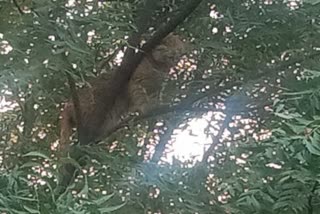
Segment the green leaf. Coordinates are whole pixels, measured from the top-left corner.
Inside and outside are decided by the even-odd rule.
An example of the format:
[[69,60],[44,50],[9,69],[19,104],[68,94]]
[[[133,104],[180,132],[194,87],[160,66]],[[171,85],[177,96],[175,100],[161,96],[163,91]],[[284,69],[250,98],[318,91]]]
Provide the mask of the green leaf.
[[114,196],[114,193],[112,193],[112,194],[104,196],[98,199],[93,201],[93,203],[95,203],[99,206],[103,204],[109,200]]
[[275,113],[275,115],[281,118],[289,120],[290,119],[294,119],[298,117],[300,117],[302,116],[298,113],[287,113],[289,114],[281,113]]
[[101,214],[108,213],[118,210],[123,207],[126,203],[125,201],[125,203],[115,206],[108,207],[102,208],[99,209],[99,210]]
[[41,214],[39,211],[24,205],[22,206],[29,212],[27,213],[36,214]]
[[310,153],[315,155],[320,156],[320,151],[316,145],[315,145],[311,142],[307,140],[304,140],[304,144],[305,144],[307,148]]
[[64,158],[60,158],[61,163],[66,164],[72,164],[74,166],[79,169],[81,168],[80,164],[74,159],[70,157],[65,157],[67,158],[62,157]]
[[24,197],[18,196],[11,196],[14,198],[25,201],[39,201],[33,198]]
[[41,166],[41,164],[37,162],[28,162],[20,166],[21,169],[26,168],[34,167],[37,166]]
[[31,151],[33,152],[30,152],[26,154],[23,155],[23,157],[38,157],[43,158],[49,160],[51,160],[51,158],[50,158],[46,155],[40,152],[35,151]]
[[85,176],[85,180],[84,185],[82,189],[79,193],[79,195],[85,195],[87,198],[89,190],[87,176]]

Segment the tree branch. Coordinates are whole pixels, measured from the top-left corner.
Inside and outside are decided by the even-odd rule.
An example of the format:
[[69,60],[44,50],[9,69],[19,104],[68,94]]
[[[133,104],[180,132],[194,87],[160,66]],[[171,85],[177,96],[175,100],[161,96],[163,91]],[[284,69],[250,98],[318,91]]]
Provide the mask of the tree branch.
[[[204,154],[203,156],[202,163],[206,163],[207,162],[209,157],[212,153],[214,149],[215,146],[219,143],[222,136],[225,130],[228,126],[232,119],[233,114],[231,114],[230,109],[227,105],[227,110],[225,119],[221,126],[217,135],[218,136],[213,137],[212,143],[208,149]],[[265,75],[261,77],[261,75],[258,79],[257,76],[253,76],[252,80],[250,81],[255,80],[255,82],[262,80],[267,77],[272,77],[276,75],[279,71],[285,69],[289,66],[298,63],[302,62],[304,59],[299,58],[301,59],[294,59],[287,62],[285,62],[275,67],[271,67],[263,71],[270,75]],[[314,53],[309,55],[308,57],[310,58],[315,57],[320,55],[320,52],[316,52]],[[247,82],[245,86],[251,84],[251,82]],[[245,108],[245,106],[241,106],[240,105],[240,110],[243,107]],[[231,96],[235,96],[237,95],[233,95]],[[312,209],[312,206],[311,208],[308,209]]]
[[[143,115],[135,116],[128,116],[127,118],[123,119],[121,123],[116,126],[100,139],[99,140],[106,138],[111,134],[119,129],[123,128],[128,125],[129,122],[136,122],[152,117],[175,112],[184,113],[182,112],[191,111],[203,112],[214,111],[218,109],[212,108],[204,108],[192,107],[193,103],[194,103],[208,96],[214,96],[218,95],[222,92],[235,86],[239,86],[243,85],[242,82],[235,82],[226,84],[224,87],[219,87],[220,83],[222,83],[223,79],[220,79],[216,85],[216,86],[198,96],[191,97],[182,101],[182,102],[177,105],[172,106],[168,105],[163,105]],[[232,112],[229,108],[225,119],[214,141],[207,151],[204,155],[203,160],[205,162],[213,151],[214,147],[219,141],[224,131],[227,127],[231,120],[232,115],[229,114],[241,112],[237,111]],[[257,78],[257,76],[253,77],[250,82],[244,85],[252,84],[252,81],[256,82],[260,81],[269,76],[274,76],[279,70],[284,69],[291,65],[298,63],[302,61],[302,59],[296,59],[284,63],[275,67],[268,68],[265,72],[269,74],[262,77]],[[319,55],[320,53],[316,52],[308,57],[314,57]],[[265,106],[260,104],[258,108]],[[243,111],[242,107],[246,108],[243,105],[241,108]],[[231,95],[234,97],[238,95]],[[266,104],[266,102],[262,103]]]
[[219,144],[220,142],[220,140],[225,130],[228,126],[232,119],[232,115],[228,114],[226,114],[225,118],[218,132],[217,136],[213,137],[212,138],[212,142],[209,148],[208,149],[204,154],[201,162],[204,163],[205,163],[209,160],[208,159],[214,150],[215,146]]
[[82,134],[82,126],[81,109],[79,97],[77,91],[75,82],[71,75],[68,71],[64,72],[66,73],[67,78],[70,90],[71,96],[72,96],[72,100],[75,112],[76,122],[78,132],[78,138],[79,140],[82,139],[81,132]]
[[141,115],[130,115],[125,118],[117,125],[110,130],[98,139],[97,138],[97,142],[101,141],[108,137],[113,133],[122,128],[126,127],[129,123],[133,122],[135,123],[142,120],[161,115],[175,112],[177,113],[181,113],[189,111],[192,112],[205,112],[218,110],[215,108],[193,107],[193,104],[198,101],[208,96],[216,96],[220,94],[221,92],[231,88],[237,85],[240,85],[240,82],[236,82],[232,84],[227,84],[222,87],[218,85],[222,82],[222,78],[221,80],[219,80],[216,87],[212,87],[212,88],[196,96],[189,97],[180,102],[179,104],[175,105],[162,105],[153,109],[146,113]]
[[24,13],[17,2],[17,0],[13,0],[13,2],[15,6],[18,10],[21,15],[24,15]]
[[[186,6],[182,8],[181,12],[174,17],[167,23],[159,28],[154,34],[143,46],[138,52],[135,50],[139,50],[141,39],[141,35],[147,30],[148,26],[148,21],[145,20],[150,20],[152,9],[154,9],[155,5],[153,0],[147,0],[145,6],[141,9],[139,11],[136,19],[138,31],[132,33],[128,41],[128,48],[126,50],[121,64],[111,77],[113,84],[109,84],[105,86],[106,93],[101,93],[99,100],[108,100],[108,102],[102,102],[98,104],[107,112],[113,107],[117,96],[122,93],[123,90],[125,90],[131,76],[141,61],[145,53],[149,52],[157,45],[171,32],[192,13],[202,0],[191,0]],[[85,134],[80,134],[82,136],[79,140],[80,144],[86,144],[91,143],[92,139]],[[105,118],[101,117],[98,121],[96,117],[94,123],[101,127],[104,122]]]
[[170,124],[170,122],[169,120],[167,126],[166,124],[167,129],[163,131],[165,132],[164,133],[160,135],[160,139],[158,143],[155,147],[155,150],[153,155],[150,162],[157,163],[160,161],[163,154],[166,148],[166,146],[169,140],[170,140],[174,130],[176,127],[176,121],[174,124]]
[[[195,10],[202,0],[191,0],[182,10],[182,12],[172,19],[165,25],[158,29],[148,42],[143,46],[139,52],[135,52],[137,48],[139,48],[141,40],[141,36],[146,30],[148,26],[148,21],[151,17],[150,13],[154,12],[151,8],[155,7],[154,0],[147,0],[145,6],[138,13],[136,23],[138,30],[137,32],[133,32],[128,41],[128,47],[135,47],[126,49],[122,62],[114,74],[113,81],[117,84],[112,84],[106,85],[106,91],[101,98],[101,100],[108,100],[108,102],[104,102],[101,107],[107,111],[113,107],[116,98],[121,91],[126,89],[126,86],[131,76],[143,58],[143,54],[150,51],[161,42],[161,40],[165,37],[187,18],[189,14]],[[79,140],[80,144],[87,144],[88,137],[81,133],[82,127],[80,103],[74,80],[68,72],[67,76],[71,92],[76,116]],[[65,180],[66,182],[64,186],[69,185],[72,178],[68,174]],[[101,116],[101,121],[96,121],[101,124],[103,124],[105,118]],[[62,188],[59,192],[64,191],[66,188]],[[74,167],[73,167],[71,171],[75,171]],[[70,166],[68,164],[64,167]]]
[[[141,61],[143,57],[144,53],[150,52],[153,48],[161,42],[163,38],[167,36],[171,32],[189,16],[196,8],[200,4],[202,0],[192,0],[183,8],[181,12],[174,17],[166,24],[159,28],[149,40],[142,46],[141,51],[137,52],[132,48],[128,48],[125,53],[121,64],[114,76],[114,80],[119,84],[111,86],[110,90],[114,91],[113,96],[109,95],[108,99],[114,102],[115,98],[128,82],[131,76]],[[137,32],[139,33],[134,33],[131,37],[128,42],[131,47],[139,48],[141,32]],[[151,17],[147,17],[141,16],[140,22],[144,22]]]

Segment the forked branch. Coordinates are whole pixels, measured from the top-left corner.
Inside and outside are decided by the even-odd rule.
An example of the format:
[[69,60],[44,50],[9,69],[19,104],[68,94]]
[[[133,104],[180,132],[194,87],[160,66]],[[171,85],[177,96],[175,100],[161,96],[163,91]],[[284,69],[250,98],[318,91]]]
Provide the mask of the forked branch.
[[[163,38],[164,38],[171,32],[189,16],[196,8],[200,4],[202,0],[190,0],[188,4],[174,17],[167,23],[160,27],[148,41],[140,48],[141,39],[141,35],[145,32],[148,27],[148,23],[146,23],[146,20],[150,20],[150,13],[155,12],[151,10],[154,9],[155,5],[153,0],[147,0],[144,6],[139,11],[137,15],[136,25],[137,25],[138,32],[133,32],[128,41],[128,47],[134,47],[126,50],[121,64],[116,71],[112,77],[113,79],[112,81],[118,84],[110,84],[106,86],[106,91],[111,91],[114,93],[104,93],[101,98],[101,100],[108,100],[108,102],[102,103],[101,107],[107,111],[113,107],[115,101],[117,96],[124,90],[125,90],[131,76],[143,58],[144,54],[151,51],[154,47],[160,43]],[[81,119],[77,116],[76,120],[78,124],[77,123],[77,127],[83,127]],[[76,105],[76,96],[72,95],[75,109],[81,107]],[[78,141],[82,144],[86,144],[85,140],[80,137]],[[103,124],[104,117],[101,117],[101,121],[97,121],[98,124]],[[79,109],[75,111],[81,112]],[[142,50],[137,52],[136,50]],[[81,136],[81,133],[77,135]]]

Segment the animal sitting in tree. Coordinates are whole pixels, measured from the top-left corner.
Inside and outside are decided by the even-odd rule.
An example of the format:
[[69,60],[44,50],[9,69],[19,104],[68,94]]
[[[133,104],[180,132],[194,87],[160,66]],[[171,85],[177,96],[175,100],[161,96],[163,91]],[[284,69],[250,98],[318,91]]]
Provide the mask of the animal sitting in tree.
[[[80,105],[81,114],[82,136],[85,136],[85,142],[80,142],[83,144],[91,143],[102,137],[104,134],[109,132],[121,122],[121,118],[131,112],[138,112],[142,114],[151,111],[153,107],[159,103],[159,95],[162,88],[162,84],[171,69],[185,52],[185,45],[179,36],[170,34],[163,39],[161,43],[152,50],[151,53],[146,53],[142,60],[131,77],[128,84],[121,93],[117,95],[115,100],[110,109],[103,109],[103,103],[109,101],[103,99],[103,93],[114,93],[106,89],[107,84],[117,84],[117,82],[113,81],[110,74],[104,74],[88,82],[91,87],[86,87],[79,90],[78,94]],[[72,129],[77,124],[74,105],[72,100],[69,100],[64,106],[61,116],[60,146],[67,145],[72,134]]]

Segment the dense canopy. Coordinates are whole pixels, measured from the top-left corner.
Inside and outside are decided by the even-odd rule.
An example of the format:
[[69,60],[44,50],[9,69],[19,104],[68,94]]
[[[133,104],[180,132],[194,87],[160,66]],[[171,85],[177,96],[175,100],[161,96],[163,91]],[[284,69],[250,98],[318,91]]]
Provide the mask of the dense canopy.
[[[0,213],[12,214],[33,213],[71,213],[78,214],[83,213],[210,214],[214,213],[237,214],[284,214],[318,214],[320,196],[320,130],[320,0],[314,0],[267,0],[263,1],[245,0],[169,0],[163,1],[141,0],[68,0],[0,0],[0,208]],[[72,136],[74,144],[68,154],[62,156],[59,147],[59,116],[65,102],[69,100],[76,101],[72,83],[78,88],[88,87],[88,80],[112,71],[120,72],[120,78],[134,71],[134,67],[123,66],[124,62],[130,62],[126,55],[132,48],[133,38],[143,31],[143,39],[146,43],[158,39],[163,29],[172,29],[175,34],[180,36],[188,46],[188,51],[171,71],[168,79],[162,83],[161,104],[148,114],[130,115],[98,144],[77,145],[77,135]],[[67,164],[73,165],[79,173],[64,192],[57,191],[62,174],[61,169]],[[177,27],[171,24],[176,20]]]

